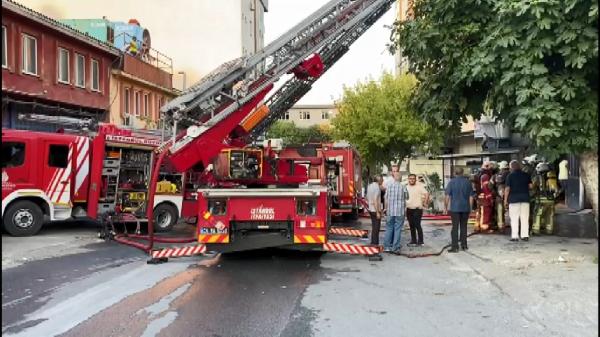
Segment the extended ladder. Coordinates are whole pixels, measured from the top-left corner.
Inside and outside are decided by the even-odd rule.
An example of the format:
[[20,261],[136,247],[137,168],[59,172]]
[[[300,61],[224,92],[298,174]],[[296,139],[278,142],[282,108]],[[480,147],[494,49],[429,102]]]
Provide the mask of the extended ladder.
[[[310,56],[329,46],[324,52],[328,68],[343,55],[349,46],[379,17],[388,9],[394,0],[332,0],[322,7],[256,54],[231,61],[218,68],[182,94],[165,105],[161,110],[165,116],[182,125],[194,124],[189,127],[187,133],[175,141],[170,148],[170,153],[175,153],[222,121],[245,104],[249,102],[282,77],[291,71]],[[297,90],[293,91],[294,98],[286,102],[297,101],[308,89]],[[281,93],[292,93],[285,89]]]

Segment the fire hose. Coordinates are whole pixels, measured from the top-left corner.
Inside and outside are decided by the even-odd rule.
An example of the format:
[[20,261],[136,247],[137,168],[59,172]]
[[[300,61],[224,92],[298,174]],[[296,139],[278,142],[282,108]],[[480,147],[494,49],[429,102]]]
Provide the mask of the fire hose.
[[[439,252],[435,253],[427,253],[413,254],[401,253],[397,255],[402,256],[409,258],[418,258],[436,256],[440,256],[446,249],[451,247],[451,244],[444,246]],[[472,232],[467,235],[467,238],[476,234],[480,234],[480,232]]]
[[[148,206],[147,209],[148,235],[132,234],[119,234],[115,235],[114,240],[120,243],[137,248],[149,254],[154,246],[154,242],[165,243],[187,243],[196,242],[197,238],[195,237],[177,237],[163,238],[154,236],[154,218],[153,207]],[[166,155],[171,145],[169,144],[164,148],[160,154],[153,170],[149,187],[148,201],[148,205],[154,205],[155,193],[161,166]],[[131,240],[132,239],[146,240],[150,242],[146,244]],[[108,220],[112,222],[112,218]]]

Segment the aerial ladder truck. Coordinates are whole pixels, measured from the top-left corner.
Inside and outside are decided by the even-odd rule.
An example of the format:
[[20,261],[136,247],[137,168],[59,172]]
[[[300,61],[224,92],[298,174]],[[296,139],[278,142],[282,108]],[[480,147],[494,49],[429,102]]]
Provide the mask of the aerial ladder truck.
[[[308,92],[315,81],[346,53],[351,45],[391,7],[393,0],[331,0],[256,54],[230,61],[219,67],[164,106],[161,111],[167,122],[173,125],[174,137],[158,148],[149,190],[148,204],[152,204],[160,166],[165,162],[181,173],[198,166],[206,172],[205,180],[211,188],[198,189],[198,206],[199,212],[196,235],[193,239],[199,246],[187,249],[165,249],[152,251],[152,257],[160,259],[205,251],[225,252],[274,247],[328,250],[367,255],[378,254],[379,247],[352,245],[339,245],[328,242],[330,220],[328,188],[315,186],[300,187],[308,179],[306,167],[290,158],[279,160],[276,146],[265,141],[264,148],[250,147],[277,118]],[[142,245],[127,238],[120,241],[150,251],[153,247],[153,208],[147,209],[149,245]],[[266,97],[279,80],[290,76],[272,95]],[[192,239],[171,239],[158,242],[192,242]]]

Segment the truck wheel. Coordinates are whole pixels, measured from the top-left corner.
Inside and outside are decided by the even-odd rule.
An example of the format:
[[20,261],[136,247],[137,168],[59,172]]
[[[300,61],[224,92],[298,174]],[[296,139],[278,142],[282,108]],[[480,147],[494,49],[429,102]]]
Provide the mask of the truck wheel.
[[33,202],[26,200],[21,200],[13,203],[6,209],[3,215],[3,224],[5,229],[10,235],[19,237],[26,236],[32,236],[38,233],[43,224],[43,213],[39,206]]
[[164,203],[160,203],[154,210],[154,232],[166,232],[171,231],[174,226],[177,222],[178,218],[178,213],[175,207],[171,205]]

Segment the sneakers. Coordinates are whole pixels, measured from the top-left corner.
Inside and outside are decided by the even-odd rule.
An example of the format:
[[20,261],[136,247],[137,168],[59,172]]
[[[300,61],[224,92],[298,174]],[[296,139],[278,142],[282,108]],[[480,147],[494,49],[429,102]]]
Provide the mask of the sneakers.
[[384,247],[383,252],[388,253],[392,252],[392,249],[390,248],[385,248]]
[[416,244],[420,247],[423,247],[424,245],[424,243],[423,242]]
[[520,240],[517,238],[511,238],[510,241],[513,242],[517,242]]
[[447,251],[450,253],[455,253],[459,252],[459,249],[456,247],[452,248]]
[[523,238],[522,239],[522,240],[527,242],[528,240],[529,242],[529,237],[525,237]]
[[401,255],[401,250],[399,249],[389,252],[394,255]]
[[466,245],[462,246],[461,245],[461,249],[464,251],[468,250],[468,246]]
[[411,242],[406,245],[409,247],[416,247],[417,245],[417,243],[415,242]]

